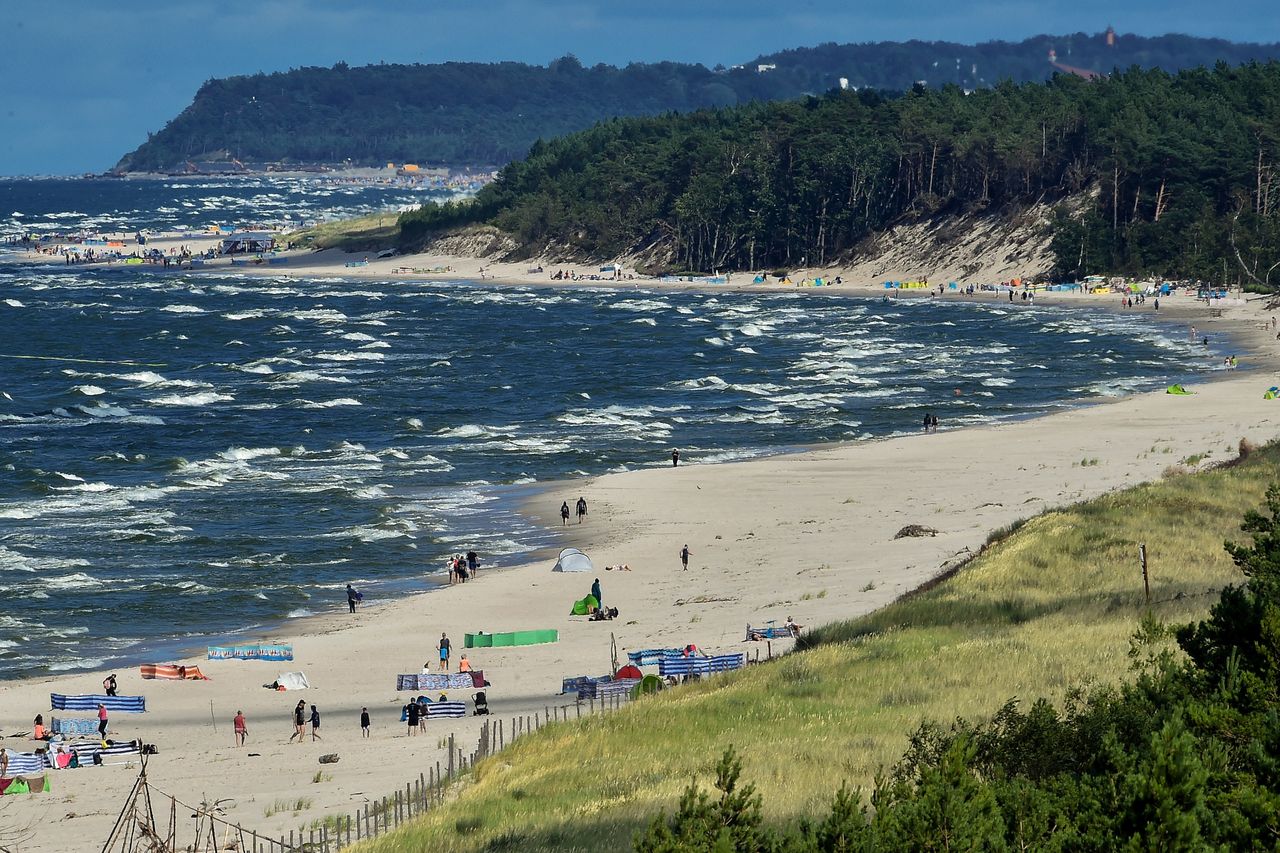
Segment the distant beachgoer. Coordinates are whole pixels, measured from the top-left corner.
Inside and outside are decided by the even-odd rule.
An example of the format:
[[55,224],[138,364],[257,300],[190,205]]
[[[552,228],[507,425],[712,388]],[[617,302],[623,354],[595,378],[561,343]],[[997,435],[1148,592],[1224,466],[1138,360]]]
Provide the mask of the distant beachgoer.
[[98,718],[99,722],[98,729],[101,738],[105,739],[108,728],[108,712],[103,704],[98,704]]
[[576,512],[578,523],[580,524],[585,516],[588,514],[587,505],[585,498],[580,496],[576,504]]
[[1202,345],[1207,348],[1209,344],[1209,340],[1208,336],[1204,336],[1202,340]]
[[477,553],[473,550],[469,550],[466,555],[466,563],[471,575],[474,576],[477,574],[479,566],[479,561]]
[[1192,325],[1189,332],[1189,340],[1194,343],[1197,336],[1197,331],[1196,326]]
[[791,616],[788,616],[784,627],[793,638],[798,638],[803,627],[795,622]]
[[691,553],[687,544],[685,544],[682,548],[679,555],[684,569],[687,572],[689,558]]
[[442,632],[441,639],[438,645],[440,663],[442,672],[447,672],[449,666],[450,650],[451,644],[446,634]]
[[406,707],[408,733],[411,737],[416,735],[419,724],[420,707],[416,701],[411,701]]
[[459,673],[468,673],[472,671],[471,664],[465,653],[461,655],[459,663]]
[[591,594],[596,600],[598,606],[603,607],[601,587],[599,578],[596,578],[591,587]]
[[680,453],[678,449],[673,449],[671,456],[672,460],[673,467],[677,467],[679,463]]
[[1013,302],[1014,300],[1014,292],[1011,288],[1008,293],[1009,297],[1009,302]]
[[316,705],[312,704],[310,707],[310,713],[311,735],[313,741],[322,740],[319,734],[319,730],[321,725],[321,717]]
[[930,431],[936,434],[938,426],[938,418],[934,415],[930,415]]
[[926,413],[923,418],[923,429],[925,433],[928,433],[931,421],[930,414]]
[[42,714],[37,714],[34,720],[33,727],[33,739],[38,740],[43,740],[46,738],[46,734]]
[[246,721],[242,710],[237,710],[236,714],[233,719],[233,727],[236,746],[244,746],[246,741],[247,731]]
[[111,696],[113,697],[117,695],[117,680],[115,674],[110,674],[103,682],[104,691],[107,696]]
[[356,613],[356,603],[360,600],[361,596],[359,592],[355,590],[352,584],[348,583],[346,589],[346,594],[350,613]]
[[1155,296],[1154,301],[1154,310],[1158,311],[1160,306],[1159,305],[1159,298]]
[[363,739],[371,737],[370,728],[370,716],[367,707],[362,707],[360,718],[360,726]]
[[567,525],[570,514],[569,505],[568,507],[567,501],[563,502],[560,510],[560,514],[562,519],[562,525]]

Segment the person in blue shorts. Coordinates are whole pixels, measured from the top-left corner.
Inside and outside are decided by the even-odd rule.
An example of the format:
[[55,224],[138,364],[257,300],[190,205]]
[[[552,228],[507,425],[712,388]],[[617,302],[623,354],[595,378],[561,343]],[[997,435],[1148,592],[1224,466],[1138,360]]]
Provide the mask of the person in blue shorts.
[[440,664],[442,672],[448,672],[449,664],[451,643],[446,634],[442,632],[441,640],[438,645]]

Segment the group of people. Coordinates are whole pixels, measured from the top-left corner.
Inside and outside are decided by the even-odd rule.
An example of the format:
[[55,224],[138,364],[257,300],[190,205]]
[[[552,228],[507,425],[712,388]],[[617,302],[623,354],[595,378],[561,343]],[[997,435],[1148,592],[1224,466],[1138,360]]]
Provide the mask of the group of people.
[[[584,497],[580,496],[576,503],[575,508],[578,523],[581,524],[583,520],[588,514],[587,503]],[[567,525],[570,517],[570,508],[566,500],[560,509],[560,515],[562,519],[562,525]]]
[[464,555],[454,555],[448,559],[449,579],[450,585],[465,582],[468,578],[477,576],[479,565],[479,559],[477,554],[474,550],[470,550]]
[[[291,744],[296,737],[298,743],[305,742],[309,723],[312,742],[324,740],[319,733],[321,725],[321,715],[315,703],[310,705],[309,714],[305,700],[299,700],[292,713],[293,732],[288,740]],[[234,741],[237,747],[245,746],[248,732],[246,718],[242,710],[238,710],[232,720]],[[360,728],[364,738],[370,737],[371,720],[367,707],[362,707],[360,717]]]
[[925,433],[937,433],[938,421],[936,416],[931,413],[925,413],[923,420],[923,429]]

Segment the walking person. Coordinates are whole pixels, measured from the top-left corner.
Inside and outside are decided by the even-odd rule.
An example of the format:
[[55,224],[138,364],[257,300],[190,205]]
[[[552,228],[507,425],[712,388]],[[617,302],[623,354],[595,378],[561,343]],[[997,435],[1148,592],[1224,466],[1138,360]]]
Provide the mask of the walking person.
[[319,734],[321,722],[321,717],[316,705],[312,704],[310,708],[311,737],[313,742],[322,739]]
[[293,717],[293,722],[294,730],[290,737],[289,742],[292,743],[295,737],[301,745],[305,737],[306,709],[305,701],[300,700],[294,708]]
[[361,738],[368,738],[371,736],[370,729],[370,716],[367,707],[362,707],[360,718]]
[[689,559],[691,553],[687,544],[685,544],[682,548],[679,555],[683,566],[683,570],[687,571]]
[[105,740],[108,729],[108,712],[103,704],[98,704],[98,721],[99,719],[98,730],[101,738]]
[[931,414],[929,417],[930,421],[930,431],[936,434],[938,426],[938,418],[934,415]]
[[562,505],[560,512],[562,520],[562,525],[567,525],[569,519],[570,513],[569,507],[566,500]]
[[356,608],[357,602],[361,600],[362,596],[353,586],[352,584],[348,583],[346,589],[347,602],[349,607],[349,612],[353,614],[356,612]]
[[599,608],[603,609],[603,605],[601,587],[599,578],[596,578],[591,587],[591,594],[596,600]]
[[926,413],[923,418],[923,431],[927,434],[929,431],[931,420],[930,414]]
[[673,467],[678,467],[679,462],[680,458],[680,453],[678,449],[673,449],[671,456],[672,462]]
[[441,639],[437,647],[439,652],[440,667],[442,672],[448,672],[449,667],[450,651],[451,644],[446,634],[442,632]]
[[113,673],[106,678],[103,682],[104,691],[107,696],[114,697],[117,695],[117,676]]
[[473,550],[469,550],[466,555],[466,560],[467,566],[472,577],[476,577],[479,567],[479,561],[477,553]]
[[588,514],[587,505],[584,497],[580,496],[576,504],[576,514],[578,523],[581,524],[584,518]]
[[237,710],[236,714],[233,719],[233,727],[235,742],[235,746],[244,746],[246,741],[247,733],[246,721],[242,710]]

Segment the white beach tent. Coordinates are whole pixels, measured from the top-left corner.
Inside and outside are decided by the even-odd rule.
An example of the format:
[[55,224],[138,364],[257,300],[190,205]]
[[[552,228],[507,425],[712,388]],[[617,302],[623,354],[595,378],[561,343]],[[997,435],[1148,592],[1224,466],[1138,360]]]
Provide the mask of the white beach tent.
[[295,690],[308,689],[310,685],[305,674],[299,671],[293,672],[283,672],[278,675],[276,681],[277,685],[285,690]]
[[577,572],[588,573],[594,570],[592,562],[586,554],[575,548],[566,548],[560,552],[559,557],[553,571],[558,572]]

